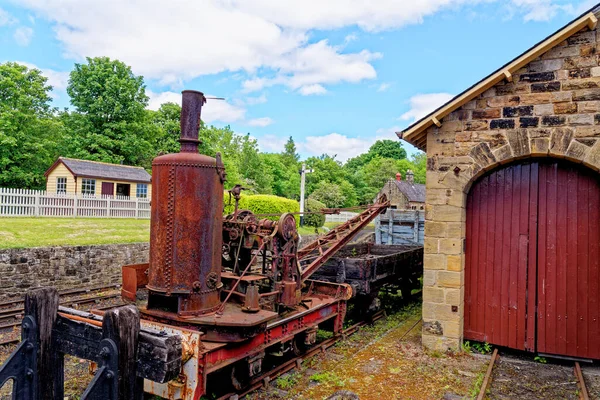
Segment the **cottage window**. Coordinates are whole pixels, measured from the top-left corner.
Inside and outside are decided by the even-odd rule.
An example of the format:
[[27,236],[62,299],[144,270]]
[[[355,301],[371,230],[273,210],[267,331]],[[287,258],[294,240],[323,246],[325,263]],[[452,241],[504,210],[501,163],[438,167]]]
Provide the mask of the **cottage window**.
[[94,195],[95,193],[96,180],[94,179],[82,179],[81,193],[85,195]]
[[136,191],[136,197],[141,198],[147,198],[148,196],[148,185],[146,184],[137,184]]
[[65,177],[57,177],[56,184],[56,193],[59,194],[66,194],[67,190],[67,178]]

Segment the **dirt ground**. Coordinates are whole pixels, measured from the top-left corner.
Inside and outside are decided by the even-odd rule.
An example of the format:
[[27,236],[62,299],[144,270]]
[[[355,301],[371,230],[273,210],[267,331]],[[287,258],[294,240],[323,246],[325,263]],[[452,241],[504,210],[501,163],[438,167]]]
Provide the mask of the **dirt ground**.
[[350,391],[363,400],[469,398],[478,391],[487,363],[485,358],[462,353],[458,354],[444,354],[436,352],[425,352],[420,343],[421,329],[420,303],[415,303],[398,313],[378,322],[373,326],[364,328],[346,340],[337,344],[326,352],[304,362],[300,371],[293,371],[277,379],[268,390],[261,390],[245,397],[249,400],[278,399],[293,399],[302,400],[325,399],[339,391]]
[[[540,358],[541,362],[534,360],[534,356],[528,356],[521,354],[504,354],[500,351],[501,355],[493,370],[491,383],[487,393],[487,398],[496,400],[505,399],[522,399],[526,400],[541,399],[579,399],[579,391],[574,373],[574,362],[568,361]],[[590,398],[595,399],[600,398],[600,367],[591,364],[581,363],[582,370]]]

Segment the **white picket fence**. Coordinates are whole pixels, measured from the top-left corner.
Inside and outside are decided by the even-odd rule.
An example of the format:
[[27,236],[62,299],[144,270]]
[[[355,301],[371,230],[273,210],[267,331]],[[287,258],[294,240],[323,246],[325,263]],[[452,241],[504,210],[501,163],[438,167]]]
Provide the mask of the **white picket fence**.
[[325,216],[326,218],[326,222],[342,223],[347,221],[353,218],[359,214],[357,213],[356,213],[344,211],[337,214],[329,214]]
[[98,196],[48,193],[44,191],[22,189],[0,188],[0,217],[86,217],[109,218],[127,218],[150,219],[150,199],[133,198],[122,196]]

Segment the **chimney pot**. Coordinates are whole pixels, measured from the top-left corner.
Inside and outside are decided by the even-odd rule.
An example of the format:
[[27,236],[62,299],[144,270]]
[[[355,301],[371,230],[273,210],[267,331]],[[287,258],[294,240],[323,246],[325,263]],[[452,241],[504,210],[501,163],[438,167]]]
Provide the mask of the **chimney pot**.
[[206,100],[202,92],[191,90],[184,90],[182,93],[182,104],[180,121],[181,131],[180,143],[181,143],[181,152],[198,152],[198,145],[202,142],[198,139],[201,120],[201,110]]
[[401,173],[398,172],[396,175],[396,181],[401,181]]
[[412,184],[414,181],[414,172],[413,174],[412,170],[407,170],[406,175],[406,180]]

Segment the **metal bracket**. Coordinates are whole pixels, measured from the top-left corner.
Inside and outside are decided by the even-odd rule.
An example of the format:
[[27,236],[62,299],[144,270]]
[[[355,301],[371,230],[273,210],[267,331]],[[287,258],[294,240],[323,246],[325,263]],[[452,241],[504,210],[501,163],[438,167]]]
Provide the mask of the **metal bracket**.
[[9,380],[13,379],[13,387],[12,400],[34,400],[36,396],[38,384],[38,375],[35,371],[37,364],[37,352],[39,345],[37,327],[34,318],[28,315],[24,317],[22,324],[22,341],[4,364],[0,368],[0,388]]
[[117,347],[113,340],[109,339],[104,339],[100,342],[101,354],[101,361],[98,369],[92,381],[86,389],[81,398],[83,400],[118,400],[118,352]]

